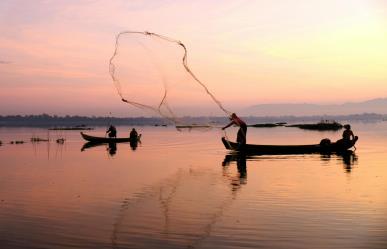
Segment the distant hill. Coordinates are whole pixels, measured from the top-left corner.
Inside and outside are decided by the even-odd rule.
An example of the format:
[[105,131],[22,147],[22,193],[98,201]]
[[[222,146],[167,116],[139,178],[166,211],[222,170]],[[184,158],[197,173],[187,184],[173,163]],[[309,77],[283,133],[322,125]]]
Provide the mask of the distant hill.
[[370,113],[387,114],[387,98],[379,98],[362,102],[358,102],[339,104],[326,105],[310,104],[306,103],[300,104],[292,104],[288,103],[278,104],[261,104],[252,106],[244,109],[239,112],[243,115],[262,116],[275,116],[292,115],[299,116],[322,115],[346,115],[366,113]]

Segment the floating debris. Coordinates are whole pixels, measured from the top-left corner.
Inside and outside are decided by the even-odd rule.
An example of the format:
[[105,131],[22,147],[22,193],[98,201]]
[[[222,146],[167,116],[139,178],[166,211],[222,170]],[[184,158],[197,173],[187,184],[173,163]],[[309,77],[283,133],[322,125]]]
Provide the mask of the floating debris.
[[45,139],[37,137],[33,137],[29,140],[34,143],[35,142],[48,142],[49,140],[50,139]]
[[10,144],[24,144],[25,142],[21,140],[14,140],[16,141],[11,141]]
[[56,138],[56,143],[60,144],[64,144],[65,140],[64,138],[58,138],[57,140]]

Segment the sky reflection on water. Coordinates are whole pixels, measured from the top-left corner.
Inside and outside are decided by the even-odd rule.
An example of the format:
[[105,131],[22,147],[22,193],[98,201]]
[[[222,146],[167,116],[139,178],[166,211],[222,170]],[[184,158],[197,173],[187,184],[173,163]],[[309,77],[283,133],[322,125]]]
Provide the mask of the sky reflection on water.
[[[105,145],[87,148],[81,151],[84,144],[78,132],[68,132],[64,134],[50,134],[51,139],[61,135],[66,137],[66,141],[62,146],[53,142],[29,143],[14,145],[6,143],[14,139],[28,140],[32,135],[44,136],[47,132],[42,129],[20,128],[0,128],[0,134],[3,144],[0,148],[0,244],[2,248],[241,248],[387,248],[387,196],[387,150],[384,144],[387,138],[387,123],[372,124],[353,124],[354,130],[360,138],[356,151],[352,154],[338,155],[312,155],[240,156],[227,152],[222,146],[220,139],[221,133],[217,130],[202,132],[176,132],[173,128],[157,127],[139,127],[143,135],[142,142],[134,151],[129,144],[117,144],[115,148]],[[306,132],[295,129],[254,129],[250,128],[248,140],[264,144],[305,143],[314,143],[324,137],[337,138],[341,134],[331,133]],[[124,134],[131,127],[119,127],[119,133]],[[93,134],[101,134],[103,130],[97,130]]]

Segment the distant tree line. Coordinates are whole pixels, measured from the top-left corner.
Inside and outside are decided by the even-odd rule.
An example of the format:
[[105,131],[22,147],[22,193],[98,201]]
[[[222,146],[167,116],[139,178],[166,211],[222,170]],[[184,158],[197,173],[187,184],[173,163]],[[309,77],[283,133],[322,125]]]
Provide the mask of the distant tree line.
[[106,117],[101,117],[93,116],[89,117],[85,116],[77,116],[79,115],[72,116],[68,115],[62,116],[43,114],[38,115],[16,115],[0,116],[0,126],[34,126],[53,127],[57,127],[92,126],[106,126],[110,124],[119,125],[143,125],[152,124],[167,123],[160,118],[156,117],[138,117],[128,118]]
[[[79,115],[72,116],[68,115],[62,116],[43,114],[38,115],[14,115],[0,116],[0,126],[22,126],[53,127],[71,127],[83,125],[84,126],[106,126],[110,124],[119,125],[172,125],[172,122],[160,117],[127,117],[121,118],[117,117],[77,116]],[[257,123],[270,122],[274,123],[279,122],[286,122],[290,123],[295,122],[311,122],[325,120],[348,121],[367,121],[371,122],[383,120],[387,120],[387,115],[383,115],[374,113],[363,113],[365,114],[342,115],[338,115],[334,116],[330,115],[310,116],[281,116],[275,117],[265,116],[261,117],[249,116],[243,117],[249,125]],[[228,122],[228,117],[193,117],[187,116],[180,119],[181,123],[192,124],[197,124],[210,123],[215,125],[218,124],[222,125]]]

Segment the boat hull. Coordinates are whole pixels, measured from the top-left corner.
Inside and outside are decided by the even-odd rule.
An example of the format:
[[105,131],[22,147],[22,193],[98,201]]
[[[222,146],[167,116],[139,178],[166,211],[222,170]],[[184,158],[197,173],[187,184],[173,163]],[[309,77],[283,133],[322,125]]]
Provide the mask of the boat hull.
[[346,151],[355,145],[358,139],[357,135],[354,140],[349,143],[333,143],[322,145],[318,144],[306,145],[263,145],[247,144],[243,146],[239,146],[237,143],[229,141],[224,137],[222,137],[222,141],[226,149],[234,151],[244,152],[244,153],[260,155],[271,154],[299,154],[322,153],[328,153],[341,152]]
[[136,139],[131,139],[130,137],[118,138],[100,137],[91,136],[83,133],[84,132],[80,132],[81,136],[87,141],[94,143],[112,143],[131,142],[138,142],[141,136],[140,134]]

